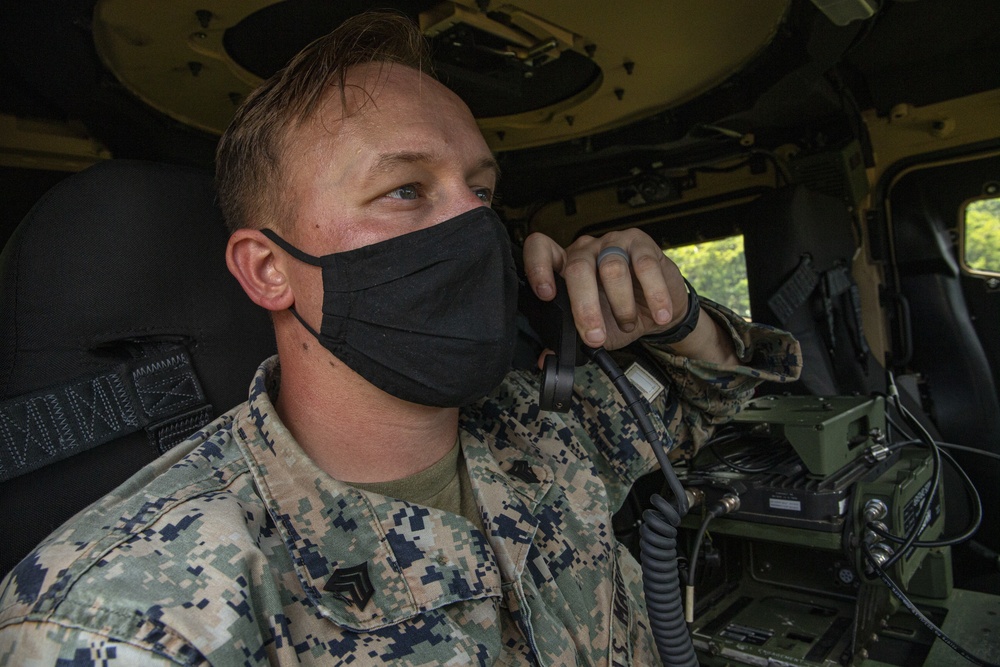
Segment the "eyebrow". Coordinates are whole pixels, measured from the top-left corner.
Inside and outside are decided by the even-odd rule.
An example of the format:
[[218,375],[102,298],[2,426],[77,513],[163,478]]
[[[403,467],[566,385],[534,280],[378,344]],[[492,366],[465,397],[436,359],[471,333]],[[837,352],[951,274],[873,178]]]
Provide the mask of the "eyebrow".
[[[439,159],[429,153],[423,152],[404,152],[385,153],[380,155],[368,170],[368,178],[374,178],[391,170],[401,164],[409,164],[423,162],[433,162]],[[483,158],[475,165],[475,169],[493,171],[496,179],[499,180],[501,173],[499,163],[492,155]]]

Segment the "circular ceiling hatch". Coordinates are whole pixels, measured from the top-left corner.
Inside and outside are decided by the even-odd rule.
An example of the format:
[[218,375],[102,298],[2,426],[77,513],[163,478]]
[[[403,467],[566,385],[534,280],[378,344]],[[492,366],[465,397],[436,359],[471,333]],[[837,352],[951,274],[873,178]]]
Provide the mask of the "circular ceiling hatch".
[[130,91],[151,106],[181,122],[220,135],[240,102],[259,82],[282,67],[299,49],[355,14],[374,8],[392,9],[412,17],[430,41],[437,76],[466,101],[495,151],[550,143],[607,129],[686,101],[717,84],[749,62],[773,38],[790,0],[759,0],[753,3],[732,3],[727,0],[704,0],[680,3],[608,3],[601,0],[528,0],[517,5],[484,1],[448,2],[417,0],[386,2],[306,0],[99,0],[94,13],[94,40],[102,61]]

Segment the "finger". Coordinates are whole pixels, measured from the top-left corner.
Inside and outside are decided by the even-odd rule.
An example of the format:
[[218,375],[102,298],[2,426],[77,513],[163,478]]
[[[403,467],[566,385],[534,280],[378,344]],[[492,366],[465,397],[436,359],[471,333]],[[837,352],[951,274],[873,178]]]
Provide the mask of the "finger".
[[[635,328],[638,314],[629,259],[619,254],[608,254],[602,258],[598,255],[598,264],[597,269],[604,292],[613,317],[619,329],[624,332],[631,332]],[[621,247],[608,244],[602,250],[610,247]],[[622,248],[627,256],[629,248]]]
[[566,262],[566,253],[554,240],[543,234],[536,232],[527,237],[524,244],[523,257],[526,278],[535,294],[544,301],[548,301],[556,296],[554,274],[561,271]]
[[570,299],[570,303],[576,326],[581,338],[592,347],[598,347],[606,341],[607,333],[602,312],[596,265],[597,246],[585,239],[576,243],[567,250],[565,267],[563,273]]
[[635,228],[618,233],[614,232],[602,238],[605,243],[616,242],[620,245],[628,247],[632,263],[633,289],[639,292],[635,296],[639,311],[637,317],[643,329],[666,326],[678,317],[683,316],[686,305],[686,289],[680,272],[675,263],[665,255],[659,245],[648,235]]
[[633,260],[633,272],[640,286],[645,303],[655,324],[662,326],[670,323],[675,315],[681,315],[685,304],[676,302],[670,289],[671,283],[676,283],[678,290],[684,293],[683,280],[675,264],[657,248],[655,252],[643,251],[637,252]]

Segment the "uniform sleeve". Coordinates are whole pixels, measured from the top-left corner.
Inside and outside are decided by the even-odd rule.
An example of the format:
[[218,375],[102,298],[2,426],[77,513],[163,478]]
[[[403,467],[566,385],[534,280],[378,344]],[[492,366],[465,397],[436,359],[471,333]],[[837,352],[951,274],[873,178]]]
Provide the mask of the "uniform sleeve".
[[646,344],[646,350],[669,380],[671,387],[653,406],[663,420],[674,441],[671,459],[693,455],[711,435],[714,426],[731,420],[753,396],[756,388],[763,380],[783,383],[798,380],[801,370],[801,353],[798,341],[788,333],[766,325],[750,323],[728,309],[704,298],[702,306],[722,328],[730,333],[741,366],[725,366],[675,355],[665,349]]
[[25,621],[0,628],[0,666],[49,667],[171,667],[178,665],[193,665],[208,664],[199,656],[191,655],[182,660],[171,659],[150,649],[119,641],[85,630],[48,622]]
[[[710,436],[715,426],[731,420],[753,396],[755,388],[763,381],[786,382],[797,380],[801,369],[800,345],[790,334],[767,326],[747,322],[730,310],[703,299],[703,307],[731,336],[740,364],[727,366],[682,357],[643,342],[643,365],[650,366],[666,381],[666,388],[650,405],[654,425],[659,433],[669,436],[670,456],[675,459],[693,455]],[[643,475],[658,468],[656,458],[618,392],[595,365],[589,364],[577,369],[575,381],[575,400],[567,426],[573,431],[575,441],[605,484],[613,511],[620,507],[635,481]]]

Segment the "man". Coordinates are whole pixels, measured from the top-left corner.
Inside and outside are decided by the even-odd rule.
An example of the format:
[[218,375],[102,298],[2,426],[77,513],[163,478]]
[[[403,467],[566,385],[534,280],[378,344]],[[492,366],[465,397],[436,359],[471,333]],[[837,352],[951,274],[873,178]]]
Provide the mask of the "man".
[[[614,541],[610,523],[633,481],[656,465],[614,388],[592,367],[581,367],[570,413],[540,412],[536,380],[529,373],[509,372],[516,287],[509,247],[500,222],[489,208],[499,171],[465,104],[429,75],[420,35],[401,17],[371,15],[353,19],[304,51],[246,101],[220,143],[217,166],[220,201],[232,231],[226,262],[253,301],[272,312],[279,354],[261,366],[246,404],[232,410],[61,529],[10,574],[0,599],[0,664],[249,664],[653,664],[654,660],[636,562]],[[541,234],[528,238],[523,252],[527,280],[541,300],[553,298],[556,272],[564,275],[577,327],[588,345],[616,349],[641,340],[675,386],[653,400],[657,426],[689,453],[748,397],[759,378],[783,380],[798,374],[798,346],[786,335],[749,324],[712,304],[692,310],[683,278],[650,238],[634,230],[581,240],[564,250]]]

